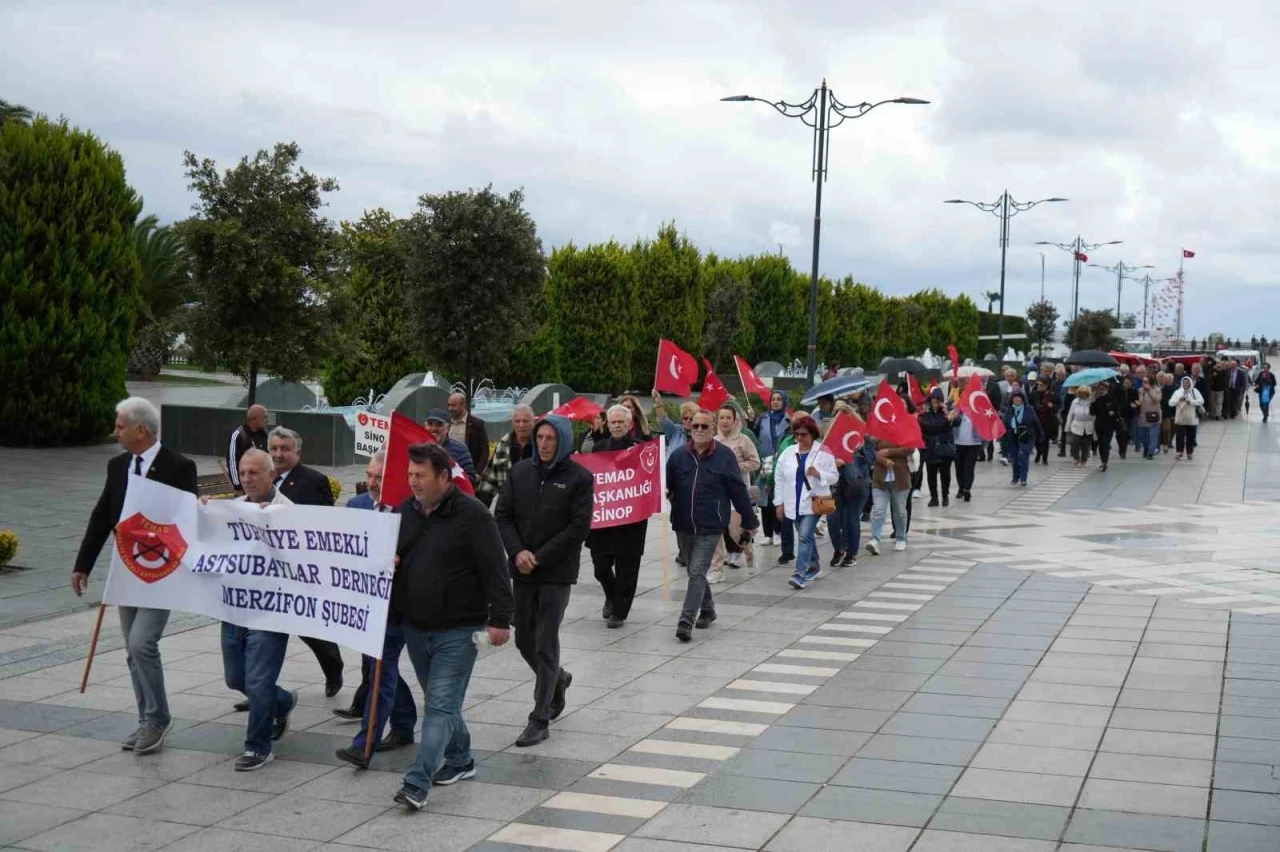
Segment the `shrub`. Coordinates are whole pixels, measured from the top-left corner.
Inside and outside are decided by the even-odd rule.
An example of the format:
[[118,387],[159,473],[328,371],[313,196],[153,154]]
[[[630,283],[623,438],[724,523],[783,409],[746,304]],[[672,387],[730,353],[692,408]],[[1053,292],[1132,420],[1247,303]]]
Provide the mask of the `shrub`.
[[19,538],[17,534],[10,530],[0,530],[0,568],[3,568],[10,564],[16,556],[19,548]]

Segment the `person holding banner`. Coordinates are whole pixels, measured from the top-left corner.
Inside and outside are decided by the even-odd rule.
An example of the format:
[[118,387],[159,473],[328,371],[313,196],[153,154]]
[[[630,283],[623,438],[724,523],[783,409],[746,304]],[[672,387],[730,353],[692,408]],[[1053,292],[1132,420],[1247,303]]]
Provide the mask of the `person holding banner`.
[[795,441],[775,461],[775,514],[793,523],[797,540],[797,557],[794,573],[788,583],[797,591],[822,576],[816,545],[816,532],[819,519],[831,512],[819,512],[823,498],[831,501],[830,510],[835,508],[831,487],[839,481],[839,475],[834,456],[830,451],[822,451],[819,425],[812,417],[799,415],[792,421],[792,431]]
[[560,666],[559,628],[580,568],[581,549],[590,531],[594,498],[594,477],[584,468],[569,458],[573,448],[571,422],[563,417],[548,414],[534,426],[536,456],[513,467],[497,503],[495,515],[510,562],[514,566],[515,644],[535,676],[534,707],[528,718],[528,724],[514,744],[519,747],[528,747],[548,739],[550,722],[563,712],[572,675]]
[[[71,575],[71,586],[76,596],[82,596],[87,587],[89,575],[102,548],[120,520],[130,477],[136,476],[155,481],[193,494],[197,494],[197,476],[195,463],[165,447],[159,442],[160,412],[150,401],[140,397],[129,397],[116,405],[117,413],[113,435],[123,452],[109,460],[103,490],[91,514]],[[122,748],[144,754],[160,749],[172,722],[165,689],[159,641],[169,617],[169,610],[143,607],[120,606],[118,610],[125,643],[126,659],[138,709],[138,729],[123,741]]]
[[[503,546],[494,519],[480,501],[460,490],[452,481],[454,461],[440,445],[424,443],[409,446],[408,478],[412,494],[399,507],[401,519],[388,622],[401,626],[409,657],[423,690],[426,704],[419,749],[393,800],[415,811],[425,806],[430,786],[446,786],[476,776],[470,735],[461,711],[478,652],[474,634],[485,630],[489,644],[500,647],[509,640],[512,594]],[[384,658],[383,679],[398,678],[398,665]]]
[[699,409],[690,422],[690,443],[669,455],[666,465],[668,497],[671,505],[669,518],[681,549],[687,556],[689,581],[675,635],[680,642],[690,642],[693,628],[706,629],[717,619],[707,574],[713,556],[727,525],[731,507],[737,510],[744,520],[741,543],[747,542],[758,525],[738,463],[732,451],[716,442],[713,437],[713,414]]
[[[634,599],[647,533],[647,518],[633,523],[592,530],[585,541],[591,554],[595,577],[604,591],[605,599],[602,615],[611,630],[624,626]],[[591,452],[614,452],[628,449],[639,443],[635,435],[630,407],[618,403],[607,410],[608,437],[595,441]]]

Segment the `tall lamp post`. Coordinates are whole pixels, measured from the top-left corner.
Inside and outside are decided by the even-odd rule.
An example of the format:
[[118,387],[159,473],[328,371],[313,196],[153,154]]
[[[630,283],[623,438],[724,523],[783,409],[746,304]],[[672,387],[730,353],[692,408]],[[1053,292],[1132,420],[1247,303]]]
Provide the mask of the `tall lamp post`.
[[1138,280],[1136,276],[1127,273],[1142,269],[1154,269],[1154,265],[1131,266],[1127,265],[1121,260],[1112,266],[1090,263],[1090,267],[1100,268],[1115,274],[1117,278],[1117,294],[1116,323],[1117,327],[1121,327],[1121,307],[1122,285],[1124,279]]
[[1079,235],[1074,242],[1063,244],[1047,241],[1037,241],[1035,245],[1054,246],[1073,254],[1073,275],[1072,308],[1071,319],[1073,323],[1078,316],[1079,308],[1079,285],[1081,264],[1088,262],[1087,252],[1091,251],[1104,246],[1122,244],[1123,241],[1111,241],[1095,244],[1085,243]]
[[961,199],[951,199],[943,202],[949,204],[968,204],[984,211],[992,213],[1001,220],[1000,240],[1001,252],[1000,281],[1000,311],[997,328],[999,357],[1003,358],[1004,342],[1004,321],[1006,266],[1007,249],[1009,236],[1009,220],[1016,215],[1042,203],[1067,202],[1066,198],[1054,197],[1028,202],[1018,202],[1012,199],[1007,190],[993,202],[977,202]]
[[878,106],[888,103],[919,105],[929,104],[925,99],[902,97],[871,103],[866,102],[850,105],[842,103],[827,86],[825,79],[806,101],[796,103],[773,101],[748,95],[740,95],[721,98],[725,102],[744,102],[755,101],[767,104],[785,117],[799,119],[814,130],[812,155],[811,178],[816,184],[809,305],[809,332],[807,356],[807,383],[813,385],[816,370],[818,283],[822,196],[822,187],[827,177],[829,132],[847,119],[859,118]]

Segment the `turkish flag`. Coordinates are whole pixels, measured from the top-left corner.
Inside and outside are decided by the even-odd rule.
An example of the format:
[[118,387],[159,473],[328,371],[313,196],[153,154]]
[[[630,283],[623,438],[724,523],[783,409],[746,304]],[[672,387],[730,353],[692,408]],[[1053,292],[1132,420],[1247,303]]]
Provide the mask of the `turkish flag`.
[[1080,262],[1088,262],[1088,256],[1081,252],[1075,252],[1075,259]]
[[704,356],[702,360],[706,370],[704,381],[698,404],[704,409],[713,411],[732,398],[723,384],[714,371],[710,362]]
[[[408,481],[409,445],[423,443],[435,443],[435,437],[422,425],[402,414],[392,411],[391,425],[387,444],[380,501],[383,505],[397,507],[412,494]],[[474,495],[474,488],[463,469],[454,461],[452,475],[454,485],[465,493]]]
[[596,416],[604,411],[601,406],[584,397],[576,397],[554,409],[549,413],[566,417],[567,419],[591,423]]
[[907,378],[908,388],[910,399],[917,408],[921,408],[926,401],[926,397],[914,375],[908,373]]
[[867,425],[867,435],[889,441],[899,446],[909,448],[923,448],[925,445],[918,419],[908,413],[905,403],[890,386],[887,381],[882,380]]
[[751,367],[741,356],[735,355],[734,358],[739,377],[745,393],[757,395],[767,408],[771,398],[772,390],[754,371]]
[[1002,437],[1006,430],[1002,420],[994,409],[981,379],[976,374],[971,376],[958,401],[958,408],[970,418],[974,430],[983,441],[995,441]]
[[947,348],[949,356],[953,364],[952,377],[953,386],[958,385],[960,361],[957,349],[954,344],[949,344]]
[[828,451],[837,459],[850,463],[864,442],[867,428],[866,424],[858,415],[841,411],[832,421],[821,446]]
[[654,389],[682,396],[690,396],[693,383],[697,381],[698,367],[696,359],[667,339],[660,339]]
[[1196,256],[1194,251],[1183,249],[1182,254],[1183,258],[1191,259]]

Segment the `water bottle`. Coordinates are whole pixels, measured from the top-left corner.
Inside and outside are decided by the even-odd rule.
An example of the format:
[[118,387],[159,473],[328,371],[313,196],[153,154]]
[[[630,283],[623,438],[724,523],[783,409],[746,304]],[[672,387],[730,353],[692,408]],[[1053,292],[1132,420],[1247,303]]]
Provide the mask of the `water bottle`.
[[[472,638],[474,644],[478,649],[482,649],[486,647],[492,647],[493,643],[487,629],[482,629],[473,633]],[[515,631],[511,630],[512,639]]]

